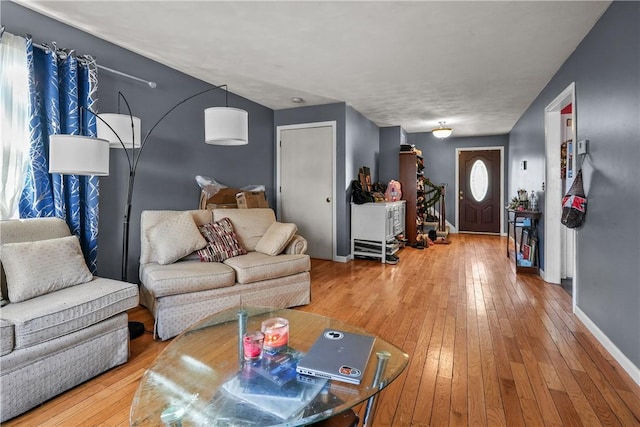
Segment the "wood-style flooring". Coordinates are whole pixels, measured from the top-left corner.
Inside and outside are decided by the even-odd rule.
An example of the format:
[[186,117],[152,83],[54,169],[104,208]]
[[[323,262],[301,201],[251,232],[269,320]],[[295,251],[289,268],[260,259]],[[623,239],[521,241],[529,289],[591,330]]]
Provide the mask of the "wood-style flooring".
[[[453,234],[450,245],[435,245],[423,250],[407,248],[399,253],[400,263],[389,266],[372,260],[357,260],[345,264],[319,260],[312,261],[312,304],[298,309],[338,318],[366,329],[401,348],[410,355],[409,366],[402,375],[380,394],[374,426],[455,426],[476,425],[499,426],[640,426],[640,389],[571,312],[571,297],[559,286],[551,285],[532,275],[515,275],[512,260],[505,256],[506,237]],[[139,381],[146,368],[168,343],[155,341],[149,333],[132,341],[130,362],[97,377],[8,422],[6,426],[58,425],[63,426],[127,426],[131,402]],[[130,311],[130,319],[143,321],[150,330],[153,319],[143,307]]]

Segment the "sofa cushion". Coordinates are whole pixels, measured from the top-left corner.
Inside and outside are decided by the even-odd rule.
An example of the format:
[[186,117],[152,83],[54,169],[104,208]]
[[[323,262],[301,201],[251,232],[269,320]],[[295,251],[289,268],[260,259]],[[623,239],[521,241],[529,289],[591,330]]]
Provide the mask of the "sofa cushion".
[[246,254],[246,251],[239,243],[229,218],[222,219],[199,227],[200,231],[208,243],[204,248],[197,251],[201,261],[206,262],[220,262],[232,257]]
[[170,264],[187,255],[206,246],[207,242],[200,232],[190,212],[186,211],[182,213],[153,226],[149,230],[149,238],[151,245],[155,247],[158,263],[163,265]]
[[213,220],[216,221],[226,217],[230,219],[237,237],[241,245],[249,252],[254,251],[257,244],[272,223],[276,221],[274,210],[267,208],[254,208],[252,209],[213,209]]
[[81,250],[78,238],[75,235],[57,238],[30,242],[10,243],[2,245],[0,254],[6,275],[8,296],[10,302],[20,302],[61,289],[90,281],[93,277],[86,264]]
[[264,254],[274,256],[280,254],[284,249],[297,231],[297,226],[292,223],[286,223],[274,222],[269,227],[263,236],[256,245],[255,250]]
[[138,288],[134,284],[103,278],[96,278],[92,281],[46,294],[32,299],[17,303],[12,303],[2,308],[1,317],[13,323],[15,330],[15,349],[24,348],[53,339],[95,324],[134,307],[138,306]]
[[[71,234],[67,225],[63,219],[55,217],[48,217],[46,218],[32,218],[18,219],[3,221],[0,226],[0,244],[24,242],[51,239],[68,236]],[[0,277],[0,292],[2,297],[6,301],[8,297],[5,274],[3,268],[1,268]]]
[[[140,222],[140,237],[141,241],[140,254],[140,263],[144,264],[152,262],[158,262],[156,247],[151,244],[149,237],[149,230],[162,222],[172,218],[185,212],[186,211],[154,210],[146,210],[141,213]],[[212,212],[205,210],[191,210],[189,211],[197,226],[212,222]]]
[[285,255],[271,256],[256,251],[240,256],[228,259],[223,262],[234,269],[236,274],[236,281],[241,284],[245,284],[292,275],[310,270],[310,257],[307,255]]
[[4,319],[0,319],[0,355],[4,355],[9,353],[13,350],[14,346],[14,328],[12,323]]
[[197,261],[183,261],[168,265],[161,265],[154,263],[145,264],[140,267],[140,278],[145,287],[157,298],[172,295],[202,291],[231,286],[235,285],[235,271],[222,263],[205,263]]

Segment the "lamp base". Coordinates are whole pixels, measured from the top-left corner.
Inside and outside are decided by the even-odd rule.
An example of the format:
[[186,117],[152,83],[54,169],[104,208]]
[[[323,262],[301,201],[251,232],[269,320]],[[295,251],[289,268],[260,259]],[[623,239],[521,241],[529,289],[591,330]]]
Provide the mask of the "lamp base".
[[144,325],[142,322],[128,322],[129,335],[130,339],[131,340],[136,338],[144,334],[145,330]]

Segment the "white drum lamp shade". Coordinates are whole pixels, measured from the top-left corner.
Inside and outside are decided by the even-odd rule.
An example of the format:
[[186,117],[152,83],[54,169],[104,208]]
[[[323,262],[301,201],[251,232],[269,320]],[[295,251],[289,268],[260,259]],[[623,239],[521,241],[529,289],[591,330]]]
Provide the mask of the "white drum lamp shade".
[[212,107],[205,110],[205,143],[213,145],[231,145],[235,146],[248,144],[248,112],[244,110],[230,107]]
[[51,135],[49,138],[50,142],[49,149],[49,173],[57,173],[71,175],[86,175],[105,176],[109,175],[109,140],[76,135]]
[[[141,144],[141,120],[137,117],[123,114],[109,113],[98,114],[99,119],[96,122],[98,139],[100,138],[108,140],[111,148],[134,148],[134,143],[136,148],[139,148]],[[118,135],[123,140],[121,145]],[[133,133],[131,124],[133,119]]]

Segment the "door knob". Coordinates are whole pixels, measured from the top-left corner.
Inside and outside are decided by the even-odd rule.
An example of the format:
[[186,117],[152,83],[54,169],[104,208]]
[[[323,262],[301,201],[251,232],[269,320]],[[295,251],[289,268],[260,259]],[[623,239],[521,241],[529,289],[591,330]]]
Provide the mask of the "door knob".
[[326,200],[327,203],[331,203],[331,198],[329,197],[327,197]]

